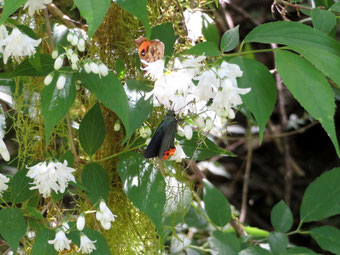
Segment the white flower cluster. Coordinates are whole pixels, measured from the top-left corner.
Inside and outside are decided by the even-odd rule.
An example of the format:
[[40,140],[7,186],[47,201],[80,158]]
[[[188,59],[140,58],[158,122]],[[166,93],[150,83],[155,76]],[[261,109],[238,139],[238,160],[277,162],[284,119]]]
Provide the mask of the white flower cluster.
[[6,26],[2,25],[0,27],[0,51],[3,55],[3,60],[5,65],[7,62],[9,57],[13,58],[17,61],[26,56],[30,56],[34,55],[36,51],[35,47],[39,45],[42,39],[35,40],[24,34],[17,28],[13,28],[13,29],[9,36]]
[[28,12],[30,16],[32,16],[36,13],[35,12],[39,13],[42,9],[46,8],[46,6],[44,6],[52,3],[52,0],[29,0],[25,3],[24,8],[24,9],[28,8]]
[[34,186],[29,189],[38,189],[40,194],[45,198],[50,197],[52,189],[57,193],[64,193],[70,181],[75,182],[75,177],[71,174],[76,170],[67,166],[67,161],[65,160],[63,164],[59,162],[52,162],[52,161],[47,164],[46,162],[41,162],[31,167],[28,167],[29,171],[26,175],[33,179]]
[[[94,244],[97,240],[93,241],[86,236],[83,232],[85,225],[85,217],[82,213],[78,218],[76,224],[78,231],[80,231],[80,246],[77,252],[81,252],[83,254],[88,254],[93,252],[97,248]],[[61,227],[57,229],[55,239],[47,241],[49,244],[53,244],[56,251],[70,250],[71,240],[68,239],[65,233],[70,229],[67,223],[63,223]],[[118,217],[113,214],[107,206],[104,200],[101,200],[99,207],[96,213],[96,217],[102,224],[103,228],[107,230],[111,228],[111,221],[115,222],[115,217]]]
[[5,135],[5,128],[6,126],[5,115],[4,115],[2,107],[0,107],[0,154],[5,161],[9,161],[10,159],[10,155],[6,145],[3,140],[3,139]]
[[[108,70],[107,66],[100,61],[95,62],[89,59],[83,60],[79,59],[78,52],[85,52],[85,39],[81,36],[79,31],[74,31],[69,32],[67,36],[67,41],[70,43],[70,47],[66,48],[64,53],[59,55],[58,49],[52,52],[52,58],[55,59],[54,68],[57,72],[64,64],[64,60],[66,57],[71,65],[72,70],[77,71],[82,64],[86,72],[88,73],[92,72],[100,76],[104,76],[108,75]],[[66,75],[60,71],[56,85],[57,89],[63,89],[65,85],[66,81]],[[47,87],[53,81],[55,70],[45,77],[44,83]]]

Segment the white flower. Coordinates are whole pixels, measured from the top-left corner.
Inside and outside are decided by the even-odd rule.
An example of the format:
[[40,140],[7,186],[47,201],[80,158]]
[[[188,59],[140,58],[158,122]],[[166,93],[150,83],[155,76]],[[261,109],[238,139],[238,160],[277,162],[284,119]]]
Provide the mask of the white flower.
[[63,65],[64,57],[65,56],[61,55],[55,60],[54,64],[54,68],[55,70],[59,70],[62,66]]
[[175,147],[176,149],[176,153],[172,156],[171,156],[170,160],[175,160],[177,162],[182,162],[182,159],[187,158],[187,156],[184,151],[181,145],[180,144],[176,144]]
[[99,73],[100,75],[106,77],[104,76],[108,75],[108,69],[106,65],[102,63],[100,64],[99,65]]
[[207,118],[205,124],[206,122],[206,128],[207,130],[211,130],[214,126],[214,124],[212,120],[210,119],[212,118]]
[[150,63],[143,60],[141,61],[146,65],[142,70],[146,71],[145,76],[147,76],[149,75],[152,80],[160,79],[163,75],[164,65],[164,60],[162,59],[160,59],[154,62],[150,62]]
[[71,63],[77,63],[78,61],[78,57],[77,53],[73,53],[71,56]]
[[8,189],[8,185],[5,183],[8,183],[10,179],[2,174],[0,172],[0,197],[2,197],[2,193]]
[[9,57],[11,56],[18,61],[23,57],[26,56],[30,56],[34,55],[36,51],[35,48],[36,47],[40,44],[41,40],[42,39],[36,40],[35,40],[24,34],[18,29],[14,28],[9,36],[8,36],[4,39],[0,41],[0,49],[2,49],[5,65],[7,62]]
[[96,218],[101,224],[105,230],[107,230],[111,228],[111,221],[114,222],[115,222],[115,217],[117,217],[116,215],[112,214],[112,213],[104,201],[103,199],[100,203],[99,208],[96,213]]
[[54,245],[55,250],[59,251],[63,251],[64,249],[69,250],[70,250],[70,246],[71,240],[69,240],[66,236],[64,231],[62,230],[58,230],[57,232],[54,240],[48,240],[48,243]]
[[85,219],[84,214],[82,214],[78,217],[77,221],[76,226],[77,224],[77,228],[80,232],[81,231],[84,229],[85,225]]
[[78,50],[81,52],[85,51],[85,40],[82,38],[80,38],[77,45]]
[[78,36],[77,35],[73,35],[72,41],[71,42],[72,46],[76,46],[78,43]]
[[86,235],[82,234],[81,233],[80,240],[80,247],[78,251],[78,252],[81,251],[83,255],[84,254],[87,254],[92,253],[93,250],[96,250],[96,248],[94,244],[96,241],[96,240],[94,241],[90,240]]
[[91,71],[96,74],[100,73],[99,72],[99,68],[97,64],[93,62],[91,62],[90,65]]
[[76,63],[72,63],[71,67],[73,71],[74,70],[78,70],[78,67]]
[[52,54],[52,58],[55,59],[57,58],[59,53],[57,49],[53,50]]
[[72,48],[68,48],[66,51],[66,54],[69,56],[67,57],[71,57],[73,53],[73,49]]
[[84,65],[84,68],[86,73],[90,73],[91,72],[91,68],[88,62],[87,61]]
[[195,118],[195,124],[196,124],[198,128],[202,129],[206,126],[205,125],[204,121],[202,117],[199,116]]
[[59,90],[64,88],[66,81],[66,76],[64,74],[60,74],[58,78],[56,86]]
[[201,37],[203,37],[202,30],[204,21],[206,23],[212,23],[213,21],[207,14],[203,13],[200,11],[196,11],[189,9],[188,9],[184,11],[184,16],[186,27],[188,31],[188,38],[193,42],[194,42]]
[[69,32],[67,35],[67,41],[71,43],[73,39],[73,33]]
[[53,73],[54,72],[50,73],[46,76],[44,80],[44,84],[47,86],[52,82],[53,78]]
[[35,12],[38,12],[46,7],[45,5],[52,3],[52,0],[29,0],[25,3],[24,8],[25,10],[28,6],[28,11],[30,16],[33,16]]
[[189,125],[185,125],[184,128],[184,134],[187,140],[191,140],[192,136],[193,136],[193,132],[191,127]]
[[38,189],[40,194],[45,198],[50,197],[52,189],[57,193],[64,193],[69,181],[75,182],[75,177],[71,174],[76,170],[67,166],[67,161],[65,160],[63,164],[59,162],[49,162],[48,164],[45,162],[41,162],[31,167],[28,167],[29,171],[26,175],[34,180],[33,181],[34,186],[29,189]]
[[[0,28],[0,42],[6,38],[8,37],[8,33],[5,25],[1,25]],[[0,52],[2,52],[2,48],[0,48]]]
[[10,155],[6,145],[3,140],[4,139],[0,139],[0,153],[2,157],[5,161],[9,161],[10,159]]

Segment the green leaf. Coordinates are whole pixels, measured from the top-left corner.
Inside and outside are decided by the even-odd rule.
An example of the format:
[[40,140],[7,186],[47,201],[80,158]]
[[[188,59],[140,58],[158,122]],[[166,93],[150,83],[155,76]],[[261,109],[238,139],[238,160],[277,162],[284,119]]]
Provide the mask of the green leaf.
[[209,240],[213,249],[213,250],[217,251],[219,255],[238,255],[238,253],[241,249],[241,242],[235,235],[223,232],[217,230],[215,231],[214,231],[210,239]]
[[295,248],[288,249],[284,254],[287,255],[318,255],[318,254],[309,249],[308,249],[304,247],[293,247]]
[[282,78],[284,83],[296,99],[312,117],[319,121],[329,136],[333,143],[338,156],[340,156],[340,152],[335,130],[334,121],[335,107],[334,94],[325,77],[311,64],[301,57],[293,53],[286,51],[280,51],[276,53],[275,58],[276,67]]
[[156,227],[163,241],[162,213],[166,198],[165,191],[165,182],[159,170],[152,165],[149,160],[146,160],[140,153],[130,152],[120,156],[117,168],[122,181],[122,185],[125,193],[135,206],[149,217]]
[[323,250],[331,252],[335,254],[340,254],[340,241],[339,243],[340,237],[340,230],[332,226],[321,226],[323,227],[318,227],[310,230],[309,232],[310,234],[313,238]]
[[238,255],[270,255],[271,253],[265,249],[261,248],[258,246],[251,246],[246,249],[241,251]]
[[150,92],[152,90],[145,82],[138,80],[126,80],[126,85],[128,90],[138,92]]
[[127,97],[122,84],[111,71],[107,76],[99,78],[99,76],[95,74],[88,74],[84,71],[80,74],[80,78],[83,86],[92,91],[103,104],[111,110],[116,113],[121,120],[125,128],[126,133],[123,142],[127,141],[131,135],[135,132],[136,129],[140,127],[142,123],[146,120],[152,109],[151,99],[145,101],[142,96],[137,102],[132,100]]
[[205,210],[206,210],[208,216],[213,223],[221,227],[225,226],[230,220],[231,218],[231,210],[230,205],[228,201],[221,191],[220,191],[213,186],[208,180],[204,179],[204,183],[203,198],[205,206]]
[[74,77],[72,74],[66,74],[66,81],[65,85],[63,89],[57,89],[56,85],[59,75],[55,74],[52,83],[44,88],[41,94],[41,101],[42,113],[44,117],[46,144],[50,144],[49,143],[50,136],[56,124],[64,117],[75,100],[76,92]]
[[286,232],[292,227],[293,221],[293,217],[292,213],[290,209],[285,203],[285,202],[281,200],[281,201],[274,206],[271,212],[271,222],[275,230],[276,231],[285,233]]
[[74,156],[72,152],[72,150],[69,150],[65,152],[64,155],[62,155],[59,161],[62,162],[66,161],[65,160],[67,161],[67,165],[68,167],[72,167],[74,164]]
[[89,28],[88,31],[88,37],[92,37],[97,29],[105,18],[107,11],[110,6],[110,0],[74,0],[74,2],[79,10],[82,17],[86,19]]
[[338,3],[335,3],[331,6],[329,10],[336,12],[340,12],[340,2],[336,2]]
[[27,169],[22,169],[17,172],[14,176],[11,182],[11,200],[14,204],[17,203],[21,203],[27,200],[32,196],[35,191],[28,189],[32,186],[28,183],[30,183],[33,181],[28,177],[26,175],[28,171]]
[[43,216],[42,216],[40,211],[34,207],[28,206],[26,206],[25,209],[29,216],[33,218],[35,218],[39,220],[42,220],[43,218]]
[[119,58],[116,59],[115,69],[118,79],[121,80],[125,77],[126,73],[126,68],[124,62]]
[[42,72],[42,68],[40,58],[41,55],[40,48],[37,48],[37,50],[35,54],[28,59],[29,61],[32,65],[38,72]]
[[10,15],[14,13],[14,12],[28,1],[29,0],[15,0],[17,1],[9,0],[5,0],[4,2],[4,6],[2,12],[0,20],[0,25],[4,23]]
[[317,8],[314,8],[311,12],[312,21],[313,23],[313,27],[317,30],[318,30],[327,34],[330,33],[336,24],[336,18],[335,14],[329,11],[325,10],[321,10]]
[[212,23],[207,20],[204,15],[202,15],[203,21],[202,33],[205,39],[213,43],[218,47],[219,45],[219,36],[220,38],[219,32],[215,23],[214,22]]
[[234,28],[227,31],[223,34],[220,47],[222,52],[227,52],[233,50],[239,43],[239,25]]
[[204,54],[205,56],[210,57],[220,56],[221,54],[217,46],[213,43],[209,41],[205,42],[203,42],[199,43],[188,50],[187,51],[186,50],[184,54],[192,55],[196,55],[200,56]]
[[309,185],[304,194],[300,210],[300,219],[304,222],[318,221],[340,213],[340,185],[339,187],[340,179],[340,168],[335,168],[331,170],[324,173],[320,176],[313,182]]
[[[231,156],[235,156],[234,154],[225,150],[221,148],[212,141],[207,137],[205,138],[198,136],[198,132],[194,132],[191,140],[188,140],[184,138],[178,137],[180,140],[180,142],[185,153],[189,158],[195,158],[195,160],[203,160],[216,156],[220,155]],[[203,138],[205,142],[201,142]]]
[[270,248],[273,255],[280,255],[285,254],[286,249],[288,244],[288,238],[285,234],[278,232],[271,232],[269,235],[268,239]]
[[20,239],[25,235],[27,228],[22,211],[18,208],[5,208],[0,211],[0,233],[2,237],[10,246],[12,250],[13,251],[17,251]]
[[173,47],[176,40],[176,38],[172,23],[163,23],[163,24],[156,26],[151,29],[151,38],[149,39],[157,39],[164,43],[165,48],[164,51],[164,55],[169,57],[173,55]]
[[105,136],[105,124],[100,107],[99,103],[97,102],[86,114],[82,120],[79,127],[79,139],[82,147],[87,154],[92,155],[97,151],[102,144],[104,140]]
[[44,254],[53,255],[57,255],[58,253],[54,248],[54,246],[48,243],[48,240],[53,240],[55,237],[55,231],[47,229],[43,229],[43,230],[38,231],[36,237],[30,254],[33,255],[40,255]]
[[92,163],[85,166],[82,173],[82,183],[86,188],[86,193],[88,197],[92,204],[94,204],[100,200],[101,198],[105,200],[107,197],[109,190],[109,179],[105,169],[98,164],[96,163]]
[[254,116],[260,128],[259,133],[259,142],[261,143],[263,138],[263,134],[267,123],[274,108],[277,96],[276,84],[274,79],[267,68],[261,63],[255,60],[241,57],[231,59],[230,63],[238,64],[243,72],[242,77],[238,78],[238,86],[241,88],[251,88],[250,92],[244,95],[241,95],[242,100]]
[[295,46],[290,46],[289,48],[301,54],[318,69],[326,76],[327,76],[340,86],[340,73],[338,68],[340,65],[340,57],[329,52],[318,48],[305,47]]
[[308,26],[297,22],[283,21],[274,22],[268,23],[258,26],[249,33],[244,40],[246,42],[271,43],[284,44],[284,45],[293,46],[311,47],[323,49],[331,53],[335,54],[340,55],[340,46],[339,42],[323,33],[315,30]]
[[148,16],[147,4],[147,0],[114,0],[114,2],[139,19],[142,23],[143,24],[146,31],[146,37],[149,38],[151,33],[151,31]]
[[54,61],[51,57],[50,55],[45,54],[41,54],[40,57],[41,71],[38,71],[32,64],[29,59],[24,60],[24,61],[17,66],[13,71],[6,73],[0,73],[0,78],[10,78],[18,76],[35,76],[40,77],[45,76],[51,72],[54,71]]

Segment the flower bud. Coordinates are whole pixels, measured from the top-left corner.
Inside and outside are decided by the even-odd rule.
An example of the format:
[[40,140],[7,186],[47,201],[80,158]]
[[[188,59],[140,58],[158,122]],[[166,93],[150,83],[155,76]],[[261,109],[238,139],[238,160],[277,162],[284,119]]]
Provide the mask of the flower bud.
[[120,130],[121,127],[120,120],[117,120],[114,125],[114,131],[116,131],[116,132]]
[[73,71],[74,70],[78,70],[78,67],[76,63],[72,63],[71,67]]
[[58,78],[57,83],[56,85],[57,89],[63,89],[65,85],[66,81],[66,76],[64,74],[60,74]]
[[227,114],[229,119],[234,119],[235,117],[235,111],[234,113],[233,109],[229,108],[231,109],[229,109]]
[[152,133],[151,129],[147,126],[144,128],[144,131],[147,137],[150,137]]
[[71,43],[73,39],[73,33],[71,33],[69,32],[67,36],[67,41]]
[[73,64],[78,62],[78,57],[77,53],[73,53],[71,56],[71,63]]
[[57,49],[56,49],[54,50],[53,50],[52,54],[52,58],[55,59],[59,56],[57,55],[59,54]]
[[85,40],[82,38],[80,38],[77,45],[78,49],[81,48],[85,48]]
[[60,227],[64,230],[62,231],[68,232],[66,231],[70,230],[70,227],[68,223],[67,222],[63,222],[62,226]]
[[195,120],[195,124],[196,124],[198,128],[202,129],[206,126],[205,125],[204,121],[202,117],[198,116]]
[[78,36],[77,35],[73,35],[72,41],[71,42],[72,46],[76,46],[78,43]]
[[85,219],[84,214],[82,214],[78,217],[77,221],[76,226],[77,224],[77,228],[80,232],[81,231],[84,229],[85,223]]
[[141,128],[140,126],[139,133],[142,138],[147,138],[147,137],[144,126],[142,126]]
[[188,125],[187,124],[184,128],[184,134],[187,140],[191,140],[192,136],[193,136],[193,132],[191,127]]
[[46,76],[44,80],[44,84],[47,86],[52,82],[53,78],[53,72],[50,73]]
[[91,72],[91,68],[88,62],[87,61],[84,65],[84,68],[86,73],[90,73]]
[[99,72],[99,68],[97,64],[93,62],[91,62],[90,65],[91,71],[96,74],[100,73]]
[[99,71],[100,75],[104,76],[108,75],[108,69],[106,65],[102,63],[99,65]]
[[210,119],[212,118],[207,118],[206,121],[206,128],[207,130],[211,130],[212,129],[214,125],[212,120]]
[[68,56],[72,56],[73,52],[72,48],[68,48],[66,52],[66,53]]
[[62,67],[63,63],[64,57],[65,56],[61,55],[55,60],[54,65],[54,69],[56,70],[58,70]]
[[80,52],[84,52],[85,51],[85,47],[79,47],[78,45],[78,49]]

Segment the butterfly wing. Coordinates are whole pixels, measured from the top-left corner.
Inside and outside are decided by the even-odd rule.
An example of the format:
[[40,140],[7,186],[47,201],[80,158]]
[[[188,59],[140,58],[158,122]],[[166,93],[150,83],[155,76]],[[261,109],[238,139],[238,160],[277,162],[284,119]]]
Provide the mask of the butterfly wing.
[[144,157],[146,158],[150,158],[158,156],[161,146],[164,135],[165,130],[164,129],[164,121],[162,121],[160,125],[158,127],[146,149],[144,153]]
[[[177,132],[177,121],[176,119],[172,119],[163,129],[164,133],[163,138],[161,142],[160,148],[158,152],[158,156],[160,159],[164,159],[166,160],[167,158],[175,153],[175,149],[174,142],[175,136]],[[171,152],[173,152],[169,155],[165,155],[165,152],[167,152],[171,149],[172,149]]]

